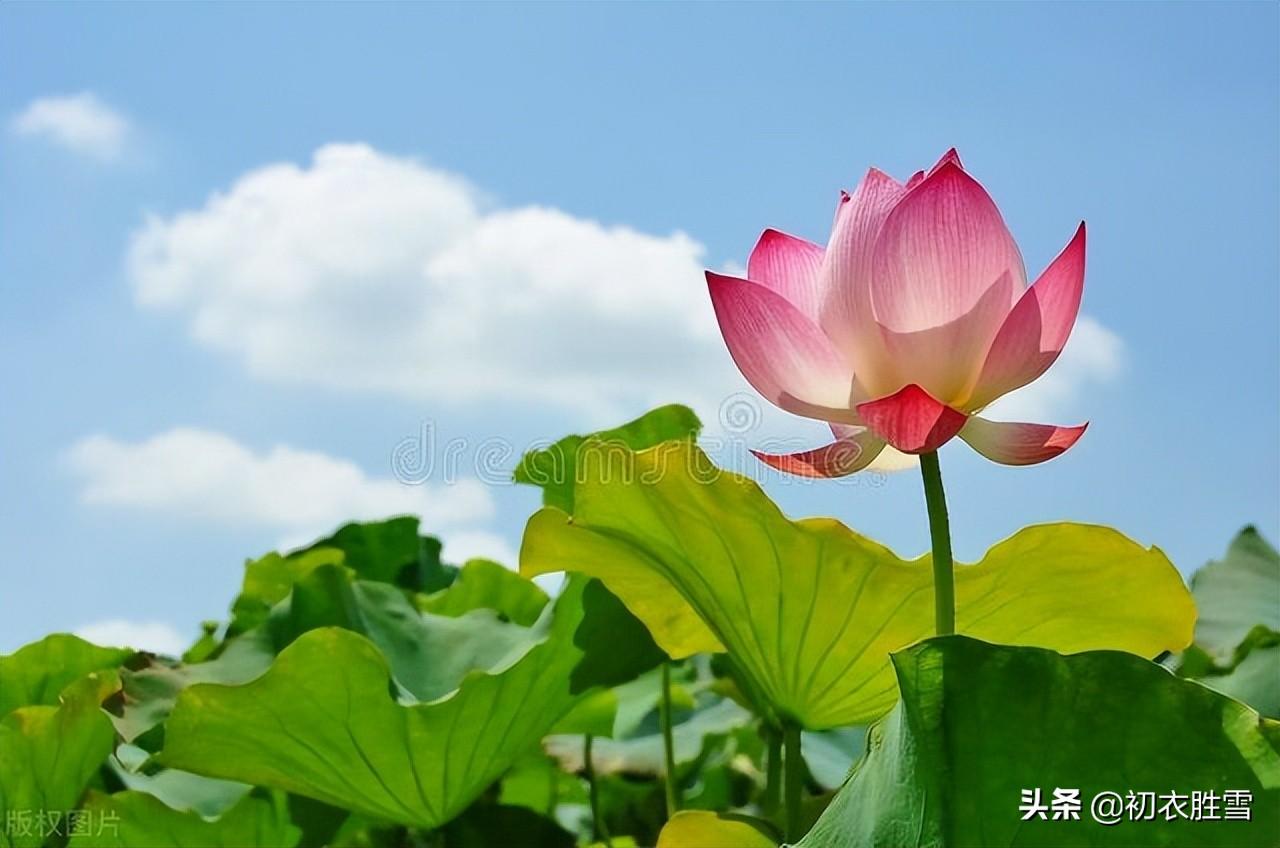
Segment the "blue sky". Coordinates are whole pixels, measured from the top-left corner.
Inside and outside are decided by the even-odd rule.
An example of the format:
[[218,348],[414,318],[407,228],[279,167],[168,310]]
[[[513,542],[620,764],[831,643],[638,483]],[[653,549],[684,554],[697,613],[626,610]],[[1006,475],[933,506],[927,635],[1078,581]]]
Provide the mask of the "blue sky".
[[[224,614],[246,558],[324,530],[344,517],[415,508],[457,556],[514,550],[537,494],[497,483],[531,441],[618,422],[662,401],[692,402],[717,429],[718,402],[744,391],[709,327],[700,267],[738,267],[766,225],[824,242],[837,195],[873,164],[903,178],[954,145],[1000,205],[1034,275],[1059,251],[1083,217],[1091,232],[1082,330],[1044,383],[1008,408],[1056,423],[1093,422],[1077,448],[1045,466],[1012,470],[982,461],[958,441],[942,451],[958,551],[970,559],[1026,523],[1063,519],[1110,523],[1193,570],[1249,521],[1274,540],[1280,530],[1280,235],[1280,69],[1276,4],[1024,4],[178,5],[0,6],[0,435],[4,436],[0,652],[54,630],[139,634],[157,646],[194,635],[196,621]],[[741,461],[793,515],[830,514],[912,556],[927,546],[920,482],[914,472],[803,486]],[[437,441],[462,445],[457,475],[433,465],[424,486],[398,483],[390,457],[426,423]],[[770,412],[733,449],[783,434],[817,444],[821,430]]]

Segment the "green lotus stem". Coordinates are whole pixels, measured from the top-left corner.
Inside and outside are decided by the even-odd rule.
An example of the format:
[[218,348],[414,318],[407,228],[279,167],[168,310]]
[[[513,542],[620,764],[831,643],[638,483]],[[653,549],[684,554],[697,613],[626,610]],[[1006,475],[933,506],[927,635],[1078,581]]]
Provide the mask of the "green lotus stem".
[[792,842],[801,838],[800,821],[804,766],[801,754],[801,743],[800,728],[798,724],[788,722],[783,729],[783,742],[785,749],[785,833],[788,841]]
[[670,669],[670,663],[665,661],[662,665],[661,680],[661,695],[660,718],[663,738],[665,777],[664,784],[668,819],[679,810],[679,802],[676,784],[677,777],[675,760],[672,721],[672,707]]
[[593,765],[592,752],[594,737],[590,734],[585,734],[584,739],[583,759],[584,765],[584,771],[589,787],[589,800],[592,819],[592,839],[596,841],[602,841],[608,848],[612,848],[612,843],[609,835],[604,827],[599,808],[599,793]]
[[781,796],[782,760],[782,736],[776,729],[770,726],[765,726],[764,731],[767,746],[766,759],[766,780],[764,796],[762,802],[762,811],[766,818],[772,819],[777,813]]
[[919,455],[930,527],[934,584],[936,630],[938,635],[947,635],[955,632],[954,574],[948,515],[936,450]]

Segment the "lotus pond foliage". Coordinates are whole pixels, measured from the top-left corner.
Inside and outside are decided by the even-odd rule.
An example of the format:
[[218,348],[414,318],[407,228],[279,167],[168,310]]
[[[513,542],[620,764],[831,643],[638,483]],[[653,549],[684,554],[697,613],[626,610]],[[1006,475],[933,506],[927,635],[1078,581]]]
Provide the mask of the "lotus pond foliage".
[[[664,407],[615,430],[569,438],[525,457],[516,479],[542,488],[545,506],[530,518],[519,563],[443,563],[440,544],[408,517],[346,526],[311,546],[249,560],[226,621],[193,628],[193,644],[183,657],[164,657],[56,633],[0,659],[0,846],[47,846],[489,846],[656,845],[668,848],[831,846],[1275,845],[1280,823],[1280,634],[1274,608],[1257,600],[1280,592],[1280,556],[1250,527],[1186,585],[1164,554],[1107,528],[1065,523],[1026,528],[955,573],[957,636],[933,636],[930,557],[908,561],[832,519],[787,519],[752,481],[717,468],[697,446],[698,420],[684,407]],[[1246,790],[1250,820],[1152,820],[1105,827],[1090,820],[1020,820],[1021,790],[1069,785],[1083,792]],[[551,596],[530,578],[562,570],[570,575]],[[73,817],[46,833],[53,812]],[[787,810],[788,780],[801,802]]]
[[782,472],[815,479],[849,476],[896,452],[921,469],[930,553],[908,560],[833,518],[788,518],[751,478],[721,469],[699,445],[701,422],[689,408],[669,404],[613,429],[569,436],[522,457],[513,480],[541,491],[542,506],[527,520],[518,562],[448,563],[414,516],[345,525],[309,546],[250,559],[225,620],[193,625],[191,648],[175,658],[53,634],[0,660],[0,848],[456,848],[589,846],[683,848],[1038,848],[1128,846],[1277,848],[1280,836],[1280,555],[1251,527],[1187,583],[1161,550],[1109,527],[1063,522],[1027,527],[993,543],[977,563],[955,563],[938,449],[956,437],[999,465],[1038,465],[1069,450],[1086,428],[985,418],[988,404],[1041,376],[1059,356],[1077,319],[1085,277],[1085,224],[1033,283],[995,203],[952,151],[902,183],[872,168],[853,193],[841,193],[827,247],[768,229],[739,279],[708,271],[709,296],[728,350],[751,386],[785,411],[829,423],[834,442],[799,454],[756,456]]

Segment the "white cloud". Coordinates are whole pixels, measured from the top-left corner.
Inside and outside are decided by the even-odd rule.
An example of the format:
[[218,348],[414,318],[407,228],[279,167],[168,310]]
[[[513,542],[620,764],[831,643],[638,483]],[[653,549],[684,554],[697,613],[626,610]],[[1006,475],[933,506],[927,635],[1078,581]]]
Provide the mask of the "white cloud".
[[194,637],[186,638],[174,627],[167,623],[154,621],[136,622],[123,619],[109,619],[88,624],[76,630],[75,635],[99,645],[109,647],[127,647],[177,657],[194,641]]
[[105,160],[113,159],[119,156],[130,131],[129,123],[121,114],[90,92],[82,92],[74,95],[43,97],[35,100],[11,120],[11,129],[19,135],[45,138],[73,152]]
[[541,206],[488,210],[480,192],[456,176],[361,145],[330,145],[317,150],[309,167],[278,163],[249,172],[197,210],[149,220],[132,238],[127,265],[140,304],[183,314],[198,342],[238,357],[256,376],[448,402],[500,399],[505,405],[548,404],[575,409],[602,423],[660,402],[722,396],[733,368],[719,340],[702,279],[704,247],[683,233],[653,236],[622,226],[608,226]]
[[133,509],[226,525],[267,527],[306,542],[346,521],[376,519],[398,514],[417,514],[431,530],[466,527],[491,518],[495,509],[489,492],[478,480],[466,479],[439,485],[407,485],[391,478],[371,478],[353,463],[321,453],[280,445],[256,453],[222,433],[178,427],[137,443],[122,442],[101,434],[81,439],[66,452],[65,461],[81,482],[80,498],[85,504]]

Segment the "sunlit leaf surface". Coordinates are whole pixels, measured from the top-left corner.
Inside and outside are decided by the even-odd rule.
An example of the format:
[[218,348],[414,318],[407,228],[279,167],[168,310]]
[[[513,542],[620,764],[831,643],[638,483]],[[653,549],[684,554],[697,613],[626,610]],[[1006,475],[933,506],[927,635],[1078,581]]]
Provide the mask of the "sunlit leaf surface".
[[[931,634],[934,620],[930,557],[908,561],[832,519],[788,520],[750,479],[717,470],[699,449],[688,442],[673,442],[639,452],[585,449],[579,456],[586,468],[576,488],[572,518],[560,509],[544,508],[530,519],[523,543],[520,568],[527,576],[568,569],[601,578],[649,628],[660,646],[674,657],[728,649],[752,698],[779,717],[816,729],[868,722],[889,710],[898,696],[888,654]],[[957,624],[960,632],[995,642],[1043,646],[1066,652],[1112,647],[1147,656],[1185,647],[1190,640],[1195,610],[1180,575],[1159,549],[1142,547],[1108,527],[1057,524],[1027,528],[993,547],[979,564],[956,567]]]
[[454,694],[432,703],[402,702],[392,694],[390,667],[380,651],[365,637],[339,627],[307,631],[282,652],[265,676],[238,688],[200,684],[184,691],[167,723],[166,742],[159,759],[165,765],[212,776],[288,790],[381,819],[432,829],[456,816],[521,755],[527,753],[578,698],[569,680],[584,652],[574,644],[574,634],[582,618],[582,583],[574,580],[535,629],[540,641],[508,665],[470,674]]

